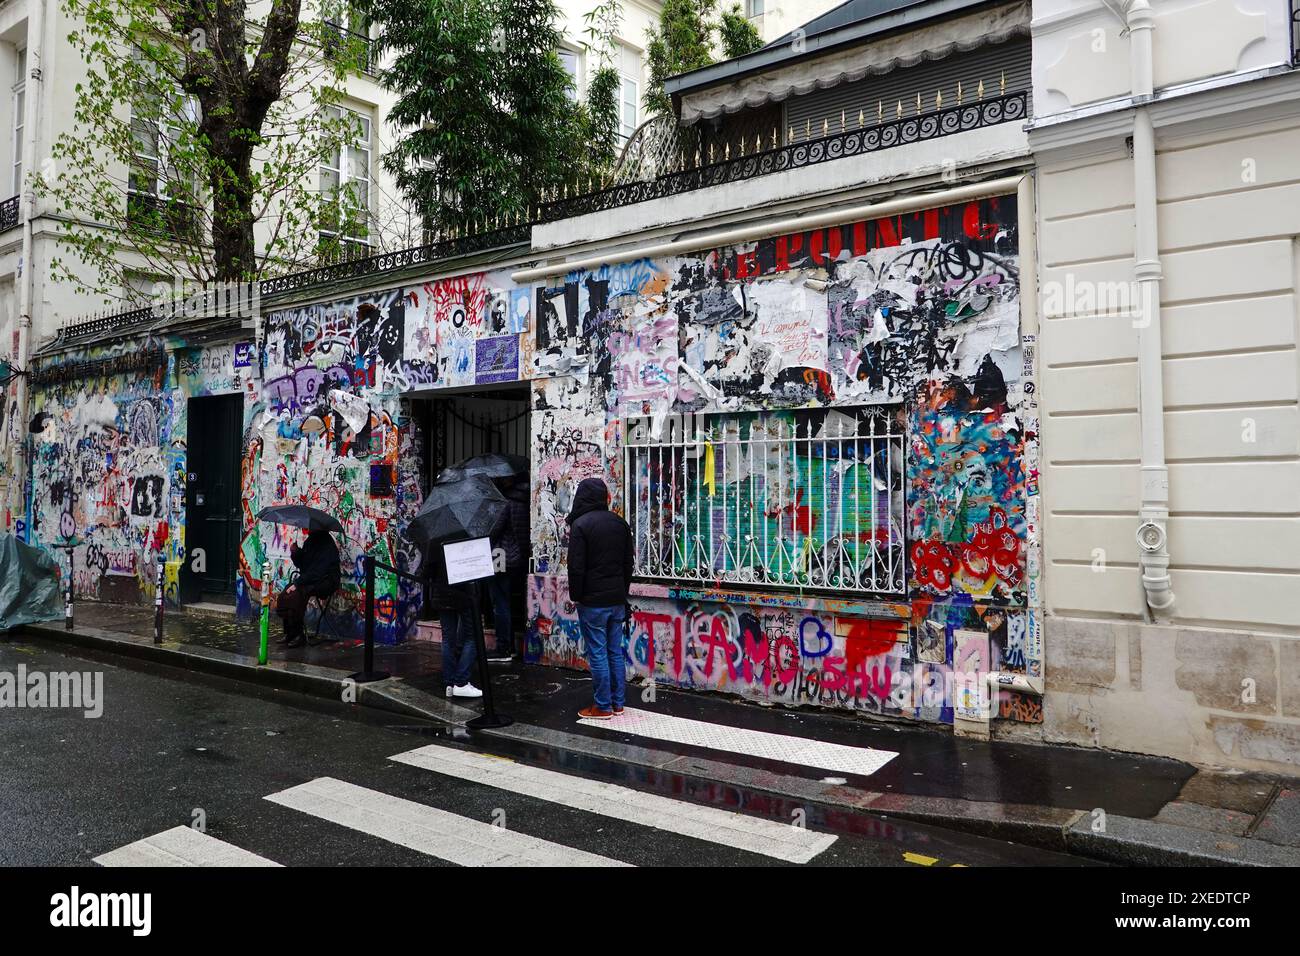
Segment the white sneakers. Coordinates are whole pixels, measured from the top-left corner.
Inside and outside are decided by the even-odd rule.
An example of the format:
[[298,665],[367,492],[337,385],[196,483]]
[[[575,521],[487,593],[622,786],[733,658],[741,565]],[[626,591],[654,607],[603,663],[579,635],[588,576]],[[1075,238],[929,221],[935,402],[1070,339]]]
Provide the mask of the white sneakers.
[[447,697],[479,698],[483,696],[483,692],[471,683],[460,686],[449,685],[446,690]]

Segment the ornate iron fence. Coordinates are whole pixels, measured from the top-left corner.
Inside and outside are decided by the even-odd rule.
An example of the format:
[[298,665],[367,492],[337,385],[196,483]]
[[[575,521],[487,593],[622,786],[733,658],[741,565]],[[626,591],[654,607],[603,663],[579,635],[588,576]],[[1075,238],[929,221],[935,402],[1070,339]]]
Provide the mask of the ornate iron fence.
[[910,116],[901,116],[869,126],[863,125],[815,138],[765,148],[761,138],[749,154],[702,155],[673,150],[658,142],[647,154],[651,160],[638,156],[638,168],[657,167],[675,161],[679,168],[651,179],[621,182],[609,187],[542,203],[540,221],[552,221],[601,211],[808,166],[1023,119],[1027,116],[1028,92],[1021,91]]
[[[801,141],[796,130],[784,137],[755,135],[753,146],[741,145],[734,152],[727,141],[720,156],[696,132],[661,123],[643,125],[624,152],[613,184],[600,188],[593,182],[588,192],[564,190],[535,208],[531,217],[508,223],[479,223],[412,248],[360,256],[262,280],[259,291],[263,298],[294,293],[339,282],[436,263],[442,260],[529,243],[532,225],[610,209],[863,154],[1027,118],[1028,92],[1018,91],[925,112],[918,106],[917,113],[867,125],[861,115],[855,128],[846,117],[839,132],[807,130]],[[106,335],[139,321],[139,311],[99,317],[65,329],[65,333],[92,325]],[[0,228],[7,228],[6,213],[17,219],[18,196],[0,205]],[[163,217],[165,224],[175,230],[187,217]]]
[[261,296],[267,297],[305,289],[312,286],[368,276],[435,262],[440,260],[529,242],[531,227],[527,222],[516,225],[480,232],[454,236],[413,248],[379,253],[362,258],[352,259],[306,271],[290,273],[265,279],[261,284]]

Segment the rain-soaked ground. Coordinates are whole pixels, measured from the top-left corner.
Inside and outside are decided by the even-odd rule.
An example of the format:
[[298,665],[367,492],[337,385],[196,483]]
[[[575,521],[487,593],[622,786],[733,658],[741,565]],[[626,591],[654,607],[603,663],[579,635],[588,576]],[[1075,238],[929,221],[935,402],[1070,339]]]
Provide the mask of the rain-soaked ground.
[[[899,753],[869,778],[843,774],[846,785],[892,793],[1085,810],[1102,807],[1115,814],[1149,819],[1175,798],[1196,769],[1180,761],[1079,748],[969,740],[927,726],[808,708],[764,707],[723,694],[655,688],[653,704],[645,700],[646,688],[629,684],[629,706],[707,722]],[[576,723],[577,711],[590,703],[590,677],[584,672],[517,662],[490,666],[497,708],[522,723],[636,745],[647,746],[816,780],[827,776],[823,769],[683,745],[641,739],[606,725],[594,727]],[[165,614],[163,639],[255,655],[259,638],[256,621],[189,612]],[[400,646],[376,646],[376,667],[433,694],[442,694],[440,644],[410,640]],[[335,638],[327,621],[315,646],[285,648],[274,641],[281,633],[279,618],[271,616],[272,658],[332,667],[348,673],[362,669],[362,641]],[[85,603],[78,605],[78,620],[111,630],[152,633],[152,609]],[[458,705],[481,707],[458,699]]]
[[[103,674],[103,715],[93,719],[77,709],[0,710],[0,752],[5,753],[5,773],[0,776],[0,865],[86,864],[103,854],[178,827],[196,827],[221,843],[288,865],[439,865],[447,862],[401,834],[378,837],[363,824],[350,825],[269,801],[267,797],[325,776],[343,782],[368,799],[401,798],[416,814],[433,808],[453,831],[488,822],[547,843],[548,852],[577,851],[635,865],[783,865],[769,855],[682,833],[675,815],[689,817],[700,806],[720,807],[747,817],[791,822],[837,838],[809,866],[1081,865],[1085,862],[1062,854],[880,817],[866,812],[829,810],[626,764],[513,743],[372,710],[140,662],[108,663],[19,639],[0,641],[0,670],[85,671]],[[575,779],[604,781],[669,798],[673,808],[654,825],[593,813],[505,788],[452,777],[393,761],[390,757],[431,744],[512,758]]]

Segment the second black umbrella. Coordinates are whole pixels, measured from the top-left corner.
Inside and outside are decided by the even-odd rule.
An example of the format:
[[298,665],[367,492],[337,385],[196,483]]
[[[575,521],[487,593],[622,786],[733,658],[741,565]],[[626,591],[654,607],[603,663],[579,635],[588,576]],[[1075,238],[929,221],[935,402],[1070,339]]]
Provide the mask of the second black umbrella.
[[423,547],[431,543],[489,536],[505,519],[508,512],[508,503],[487,476],[475,475],[463,479],[434,485],[417,515],[410,523],[405,532],[406,537]]

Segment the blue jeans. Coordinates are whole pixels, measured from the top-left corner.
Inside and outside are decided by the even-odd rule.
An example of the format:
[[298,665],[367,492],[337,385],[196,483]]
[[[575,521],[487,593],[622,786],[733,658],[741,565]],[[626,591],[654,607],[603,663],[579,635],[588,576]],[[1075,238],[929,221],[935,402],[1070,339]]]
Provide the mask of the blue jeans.
[[442,633],[442,676],[445,685],[463,686],[469,682],[476,660],[477,649],[474,629],[473,612],[466,610],[444,610],[439,613]]
[[609,607],[591,607],[578,605],[577,610],[587,658],[593,678],[595,706],[601,710],[622,709],[625,703],[625,644],[624,625],[626,609],[624,605]]
[[495,654],[510,654],[513,650],[513,640],[511,616],[511,575],[507,573],[497,573],[486,582],[493,609],[496,640]]

